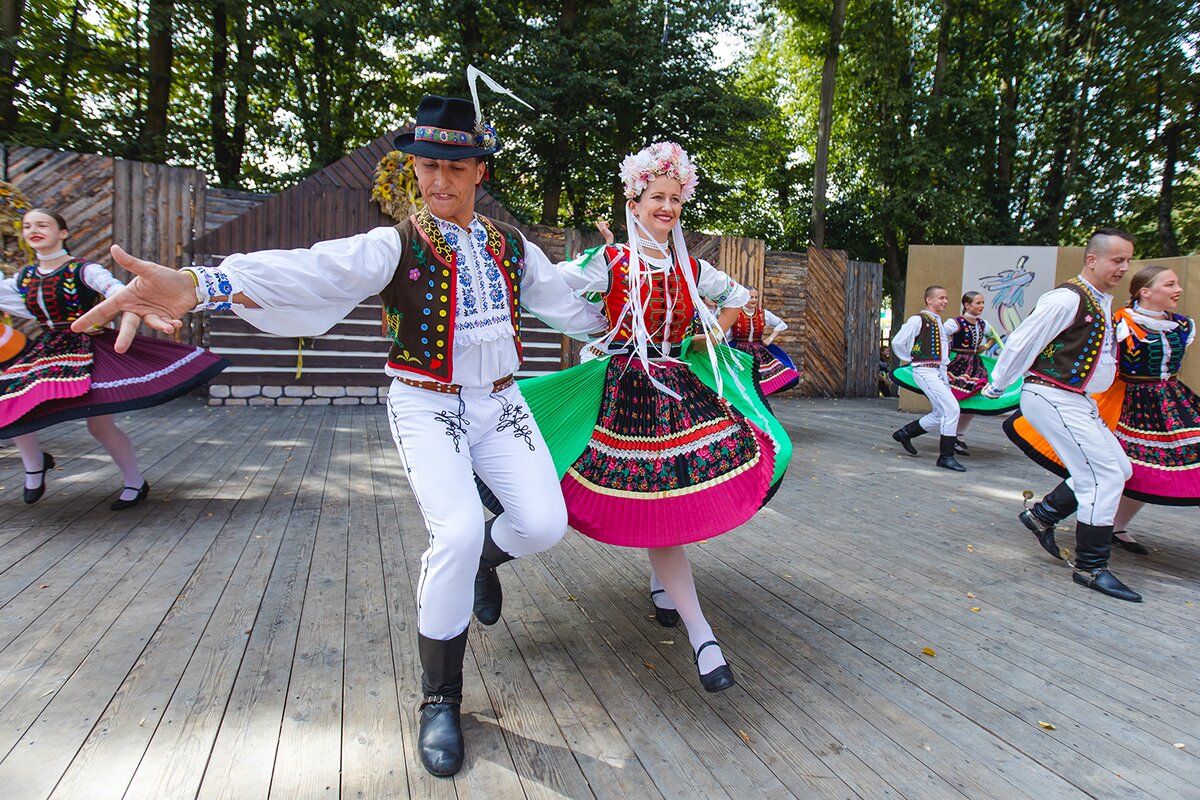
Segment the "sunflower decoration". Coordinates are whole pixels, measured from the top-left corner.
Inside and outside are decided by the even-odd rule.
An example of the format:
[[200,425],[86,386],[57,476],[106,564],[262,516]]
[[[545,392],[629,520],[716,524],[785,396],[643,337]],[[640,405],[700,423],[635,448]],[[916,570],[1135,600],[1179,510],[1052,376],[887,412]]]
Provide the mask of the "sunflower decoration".
[[379,203],[384,213],[399,221],[413,214],[422,207],[423,202],[420,198],[413,165],[414,156],[394,150],[385,155],[376,166],[371,198]]
[[11,275],[25,265],[34,261],[35,255],[21,236],[21,224],[24,213],[34,206],[15,184],[0,180],[0,238],[3,250],[0,260],[0,268],[4,275]]

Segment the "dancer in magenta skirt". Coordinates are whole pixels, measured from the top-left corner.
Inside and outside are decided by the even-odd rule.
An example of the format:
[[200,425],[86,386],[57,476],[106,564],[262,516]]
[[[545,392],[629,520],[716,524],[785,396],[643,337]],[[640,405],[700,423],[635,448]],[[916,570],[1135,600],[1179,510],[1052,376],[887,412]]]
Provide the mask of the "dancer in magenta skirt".
[[138,336],[127,353],[118,355],[114,349],[115,331],[103,328],[84,334],[70,331],[71,323],[105,297],[118,292],[124,285],[102,266],[73,257],[64,249],[69,232],[65,219],[53,212],[35,208],[24,215],[21,234],[36,254],[38,261],[0,284],[0,311],[39,321],[44,333],[0,374],[0,438],[11,438],[21,454],[25,470],[24,501],[33,504],[45,494],[46,472],[56,464],[52,456],[42,451],[35,431],[63,421],[86,418],[89,432],[107,451],[123,475],[123,488],[111,508],[116,511],[136,505],[147,497],[149,486],[139,469],[132,441],[116,425],[112,414],[164,403],[207,381],[228,366],[228,362],[198,347]]

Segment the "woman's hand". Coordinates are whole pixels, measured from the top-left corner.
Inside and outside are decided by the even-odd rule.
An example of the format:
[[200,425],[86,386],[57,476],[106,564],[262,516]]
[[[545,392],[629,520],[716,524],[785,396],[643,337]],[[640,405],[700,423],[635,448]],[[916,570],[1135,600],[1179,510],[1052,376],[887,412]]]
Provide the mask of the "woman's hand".
[[166,334],[174,334],[182,325],[181,317],[196,306],[196,284],[189,274],[131,256],[116,244],[110,249],[114,262],[134,274],[134,278],[120,291],[111,296],[77,319],[71,326],[74,332],[85,332],[91,327],[101,325],[122,314],[115,348],[116,352],[126,352],[141,320],[153,329]]
[[596,227],[603,238],[605,244],[610,245],[614,244],[615,238],[606,220],[598,220],[596,223]]

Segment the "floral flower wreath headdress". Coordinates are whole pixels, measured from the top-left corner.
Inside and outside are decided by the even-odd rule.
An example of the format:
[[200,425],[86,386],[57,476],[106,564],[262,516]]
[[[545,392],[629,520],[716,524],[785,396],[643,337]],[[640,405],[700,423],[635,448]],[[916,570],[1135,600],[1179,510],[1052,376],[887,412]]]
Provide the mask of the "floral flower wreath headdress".
[[628,155],[622,162],[619,173],[624,185],[625,196],[630,199],[640,196],[650,182],[659,176],[666,176],[677,180],[682,186],[681,199],[685,202],[689,200],[693,194],[698,181],[697,172],[688,155],[678,143],[664,141],[654,143],[635,154]]

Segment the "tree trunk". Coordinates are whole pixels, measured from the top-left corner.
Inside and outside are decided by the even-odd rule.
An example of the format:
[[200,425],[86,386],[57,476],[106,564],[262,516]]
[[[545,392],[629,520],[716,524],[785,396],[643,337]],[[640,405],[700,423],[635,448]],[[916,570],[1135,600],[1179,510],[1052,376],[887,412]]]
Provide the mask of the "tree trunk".
[[945,88],[944,86],[948,57],[951,30],[952,11],[949,0],[944,0],[942,4],[939,26],[931,94],[934,99],[943,98]]
[[50,132],[55,135],[59,133],[65,116],[71,65],[73,60],[72,55],[76,50],[75,43],[80,12],[80,0],[75,0],[72,9],[62,64],[60,70],[55,106],[50,126]]
[[836,71],[842,33],[848,0],[835,0],[830,21],[830,37],[825,55],[819,101],[818,136],[814,169],[814,185],[811,240],[816,248],[824,247],[827,177]]
[[20,32],[24,0],[0,0],[0,76],[0,131],[11,133],[15,127],[19,117],[16,103],[16,54],[17,38]]
[[228,185],[231,158],[230,149],[231,144],[227,116],[228,72],[228,13],[227,0],[213,0],[212,15],[212,49],[210,89],[210,122],[213,140],[214,160],[219,184]]
[[1182,127],[1179,122],[1172,122],[1167,127],[1164,133],[1165,151],[1163,175],[1158,204],[1158,232],[1162,257],[1180,256],[1178,243],[1174,229],[1172,216],[1173,206],[1173,185],[1178,158]]
[[231,186],[239,186],[250,114],[249,99],[252,84],[255,74],[254,50],[256,45],[252,32],[253,8],[244,0],[240,0],[235,7],[234,32],[237,59],[234,69],[235,79],[232,86],[236,93],[233,116],[233,129],[229,144],[228,175],[222,175],[222,181]]
[[148,83],[147,106],[139,143],[139,154],[142,159],[156,163],[161,163],[166,161],[168,116],[173,64],[173,10],[174,0],[148,0],[147,32],[148,46]]

